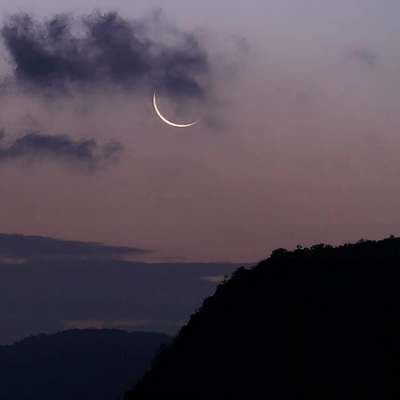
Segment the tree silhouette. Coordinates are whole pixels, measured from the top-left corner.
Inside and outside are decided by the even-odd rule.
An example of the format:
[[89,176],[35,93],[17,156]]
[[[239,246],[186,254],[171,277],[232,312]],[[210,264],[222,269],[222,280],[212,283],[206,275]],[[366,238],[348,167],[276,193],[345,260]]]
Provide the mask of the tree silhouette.
[[274,250],[269,258],[250,269],[240,268],[224,283],[219,285],[215,294],[204,301],[201,309],[192,316],[189,322],[153,367],[132,390],[126,393],[124,400],[159,399],[291,399],[304,397],[310,399],[396,399],[399,392],[400,328],[400,239],[391,237],[380,241],[361,240],[355,244],[346,244],[337,248],[322,243],[292,251],[281,249]]

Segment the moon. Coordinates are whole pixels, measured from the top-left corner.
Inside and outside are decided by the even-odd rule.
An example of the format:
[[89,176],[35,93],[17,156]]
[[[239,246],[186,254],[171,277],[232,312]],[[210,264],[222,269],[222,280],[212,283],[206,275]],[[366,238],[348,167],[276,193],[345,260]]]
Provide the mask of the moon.
[[196,124],[200,121],[200,119],[194,122],[187,124],[177,124],[170,121],[163,116],[159,110],[156,103],[156,92],[155,90],[153,97],[153,105],[156,113],[161,120],[165,123],[171,126],[179,128],[186,128],[192,126]]

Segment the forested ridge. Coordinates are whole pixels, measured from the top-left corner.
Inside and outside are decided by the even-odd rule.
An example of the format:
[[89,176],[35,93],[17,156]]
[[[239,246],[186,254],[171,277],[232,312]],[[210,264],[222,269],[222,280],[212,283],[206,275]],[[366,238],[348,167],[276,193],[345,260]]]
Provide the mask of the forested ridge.
[[204,300],[203,305],[182,329],[171,345],[153,363],[153,368],[125,395],[124,400],[157,399],[161,400],[174,399],[295,399],[300,397],[318,399],[396,399],[399,391],[400,351],[400,238],[391,237],[380,241],[361,241],[336,247],[320,244],[307,248],[298,247],[292,251],[277,249],[268,258],[250,269],[240,268],[228,279],[218,287],[214,295]]

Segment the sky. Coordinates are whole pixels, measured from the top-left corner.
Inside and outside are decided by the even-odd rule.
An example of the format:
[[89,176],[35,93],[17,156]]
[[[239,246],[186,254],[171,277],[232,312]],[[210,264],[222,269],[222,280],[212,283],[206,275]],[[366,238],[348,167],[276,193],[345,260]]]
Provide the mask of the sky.
[[[267,257],[273,249],[326,243],[335,244],[400,235],[400,157],[400,29],[398,22],[400,3],[395,0],[275,0],[229,1],[156,0],[138,1],[55,1],[2,0],[0,11],[0,230],[3,242],[16,247],[14,252],[1,251],[3,270],[12,276],[18,268],[38,268],[47,272],[55,262],[61,268],[82,263],[82,257],[91,259],[89,271],[99,259],[87,253],[78,255],[57,249],[54,254],[26,255],[32,240],[80,243],[125,249],[106,257],[108,272],[145,262],[173,270],[179,261],[196,266],[196,282],[205,286],[203,276],[222,276],[234,267],[216,263],[254,263]],[[180,125],[201,119],[196,125],[184,129],[168,126],[155,115],[151,100],[156,90],[161,113]],[[89,310],[86,316],[57,317],[57,321],[109,321],[110,316],[91,316]],[[203,274],[200,265],[190,263],[214,263],[214,273]],[[29,331],[28,325],[14,337]],[[178,318],[188,315],[189,306]],[[21,242],[15,235],[24,235]]]

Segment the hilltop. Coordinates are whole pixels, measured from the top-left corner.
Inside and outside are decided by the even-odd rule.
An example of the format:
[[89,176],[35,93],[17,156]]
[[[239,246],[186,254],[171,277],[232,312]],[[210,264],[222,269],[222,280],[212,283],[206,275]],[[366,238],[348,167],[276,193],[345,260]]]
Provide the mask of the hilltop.
[[239,268],[230,279],[219,285],[214,295],[206,299],[172,343],[153,364],[153,368],[125,395],[124,400],[157,399],[161,400],[196,399],[294,399],[302,397],[309,399],[394,399],[399,392],[400,340],[400,238],[391,237],[380,241],[362,241],[337,247],[321,244],[306,248],[299,247],[293,251],[278,249],[267,259],[250,269]]

